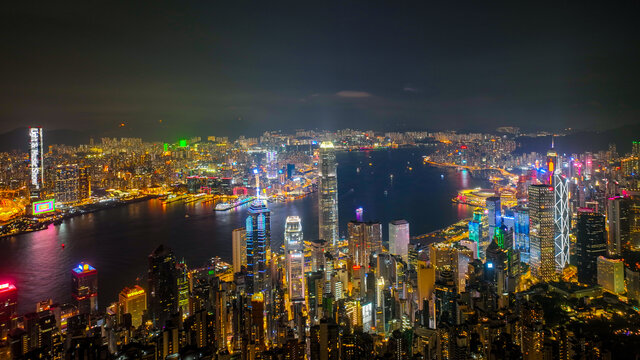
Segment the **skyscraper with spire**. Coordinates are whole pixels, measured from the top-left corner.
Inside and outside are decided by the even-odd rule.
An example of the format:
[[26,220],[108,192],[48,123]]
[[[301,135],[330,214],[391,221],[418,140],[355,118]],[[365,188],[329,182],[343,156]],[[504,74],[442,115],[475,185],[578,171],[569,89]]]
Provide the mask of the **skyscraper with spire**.
[[547,153],[547,164],[549,175],[549,184],[553,187],[554,199],[553,217],[554,219],[554,253],[557,271],[562,271],[565,266],[569,264],[570,252],[570,241],[569,237],[570,227],[570,219],[568,198],[569,192],[568,180],[562,173],[562,164],[561,157],[554,148],[554,142],[552,136],[552,147]]
[[319,160],[319,170],[320,174],[318,191],[319,189],[319,238],[327,241],[331,246],[335,246],[338,236],[338,198],[337,175],[337,167],[334,146],[332,142],[324,142],[320,145]]
[[270,250],[270,211],[267,207],[265,200],[261,199],[259,185],[257,188],[257,197],[252,203],[248,211],[248,215],[245,221],[246,239],[247,271],[247,279],[246,288],[248,293],[252,294],[260,292],[264,290],[266,285],[268,276],[267,267],[267,261]]

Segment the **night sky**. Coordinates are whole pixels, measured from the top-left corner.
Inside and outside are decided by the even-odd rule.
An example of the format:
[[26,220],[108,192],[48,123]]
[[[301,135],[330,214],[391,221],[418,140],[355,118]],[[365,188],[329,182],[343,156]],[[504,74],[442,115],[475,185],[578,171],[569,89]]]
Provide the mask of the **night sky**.
[[640,2],[585,4],[578,2],[533,2],[526,6],[517,1],[508,3],[444,1],[440,2],[368,1],[313,2],[161,1],[10,1],[0,6],[1,43],[0,133],[22,126],[40,125],[50,129],[72,129],[95,134],[142,136],[151,139],[195,135],[256,135],[265,130],[307,128],[353,128],[383,130],[439,129],[490,130],[510,124],[528,129],[604,129],[637,122],[640,114],[640,28],[638,21]]

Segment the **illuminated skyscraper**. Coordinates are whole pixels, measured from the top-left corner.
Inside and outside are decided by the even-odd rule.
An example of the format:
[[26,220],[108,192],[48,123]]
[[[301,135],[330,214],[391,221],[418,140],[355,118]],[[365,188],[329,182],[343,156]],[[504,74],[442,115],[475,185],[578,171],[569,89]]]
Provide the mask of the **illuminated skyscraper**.
[[136,328],[142,324],[143,316],[147,308],[147,299],[145,290],[141,287],[137,285],[131,288],[126,287],[119,293],[119,308],[120,314],[130,314],[131,318],[132,326]]
[[43,144],[42,127],[36,127],[34,128],[29,128],[30,144],[29,161],[30,159],[30,196],[33,200],[39,198],[44,185],[43,176],[44,176],[43,161]]
[[0,286],[0,338],[4,337],[5,333],[9,331],[12,318],[17,316],[17,288],[11,283],[2,283]]
[[570,227],[570,218],[568,198],[569,196],[569,185],[568,180],[562,175],[560,167],[554,171],[552,184],[554,191],[554,251],[557,271],[561,271],[569,264],[570,256],[570,241],[569,237]]
[[171,315],[177,311],[178,297],[176,273],[176,261],[172,250],[160,244],[149,256],[149,269],[148,273],[149,291],[149,307],[151,319],[156,327],[161,328],[165,325],[166,320],[170,319]]
[[514,238],[515,246],[516,250],[520,252],[521,260],[526,263],[529,263],[530,243],[529,235],[530,229],[529,209],[524,206],[519,206],[514,209]]
[[475,243],[475,249],[476,247],[475,256],[476,258],[480,258],[480,243],[483,237],[483,230],[482,217],[483,211],[480,207],[474,210],[474,211],[472,220],[468,223],[469,237],[470,240]]
[[320,147],[319,158],[319,170],[320,174],[318,190],[319,194],[319,238],[328,241],[331,246],[335,247],[338,236],[338,200],[337,167],[333,143],[328,142],[323,142]]
[[305,293],[304,272],[304,248],[302,227],[299,216],[289,216],[286,220],[284,237],[285,241],[286,266],[286,274],[289,293],[289,297],[292,302],[304,302]]
[[541,185],[530,185],[528,191],[529,195],[530,237],[530,266],[533,277],[543,281],[548,281],[552,280],[555,272],[554,239],[554,221],[553,217],[554,201],[554,190],[552,186],[539,184]]
[[83,201],[88,200],[91,196],[91,187],[90,180],[89,167],[84,166],[78,168],[78,182],[79,200]]
[[628,199],[621,196],[616,196],[608,199],[607,202],[607,214],[608,236],[608,251],[611,256],[621,256],[624,249],[628,248],[630,241],[630,206]]
[[577,226],[576,255],[576,260],[578,281],[582,283],[593,285],[597,284],[597,257],[606,255],[607,249],[605,222],[604,216],[589,208],[578,209]]
[[352,221],[348,223],[348,241],[349,253],[355,266],[362,266],[366,268],[369,265],[370,257],[373,253],[382,253],[382,228],[380,223],[376,222],[362,222]]
[[486,199],[486,205],[488,212],[488,231],[489,237],[492,237],[495,232],[496,228],[502,226],[501,202],[499,197],[493,196],[495,197],[490,197]]
[[243,228],[233,229],[232,236],[232,248],[233,264],[234,272],[240,272],[242,266],[247,266],[247,259],[246,236],[246,230]]
[[176,281],[178,300],[178,311],[181,315],[188,316],[189,314],[189,300],[190,296],[189,289],[189,285],[188,270],[186,265],[183,261],[176,263]]
[[97,312],[98,308],[98,274],[96,269],[90,265],[85,263],[81,263],[71,271],[72,277],[72,294],[74,305],[77,307],[80,314],[91,314]]
[[267,283],[268,272],[267,271],[267,257],[270,250],[270,211],[266,205],[266,201],[262,200],[258,197],[250,206],[247,217],[245,221],[246,239],[247,267],[247,284],[246,282],[247,293],[251,294],[260,292],[264,290]]
[[398,255],[402,257],[405,262],[408,261],[408,247],[410,239],[409,224],[406,220],[394,220],[389,223],[389,252],[394,255]]

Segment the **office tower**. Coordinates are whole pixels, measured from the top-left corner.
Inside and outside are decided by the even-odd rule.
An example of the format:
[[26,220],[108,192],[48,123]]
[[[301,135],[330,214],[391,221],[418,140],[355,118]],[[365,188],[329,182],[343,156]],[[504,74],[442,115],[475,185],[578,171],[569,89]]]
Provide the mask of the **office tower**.
[[476,208],[474,211],[472,220],[468,224],[469,235],[469,239],[476,244],[476,248],[475,257],[480,259],[480,244],[483,238],[483,227],[482,220],[483,210],[480,208]]
[[91,314],[97,312],[98,308],[98,274],[96,269],[87,263],[82,263],[71,270],[72,278],[72,295],[74,304],[78,309],[80,314]]
[[340,359],[340,328],[333,320],[322,319],[319,324],[311,327],[310,334],[311,343],[310,352],[310,360],[336,360]]
[[543,281],[552,281],[555,271],[554,236],[554,188],[548,185],[540,184],[538,185],[529,185],[529,196],[530,237],[530,264],[532,276],[537,279]]
[[147,309],[147,298],[145,290],[137,284],[133,288],[126,287],[119,293],[119,309],[120,315],[129,314],[131,315],[131,322],[133,327],[138,328],[142,323],[144,314]]
[[318,190],[319,194],[318,198],[319,202],[319,238],[328,241],[331,247],[335,247],[338,236],[338,199],[337,166],[333,143],[328,142],[324,142],[320,145],[319,158],[319,179]]
[[622,259],[609,259],[602,256],[597,257],[597,274],[598,284],[608,291],[616,294],[620,294],[625,291],[624,280],[624,264]]
[[597,257],[606,255],[607,251],[606,233],[605,226],[605,219],[603,215],[596,212],[593,209],[585,208],[578,209],[577,226],[576,255],[576,261],[578,281],[582,283],[594,285],[597,283]]
[[247,261],[247,273],[246,290],[248,294],[264,291],[267,284],[267,257],[270,250],[270,211],[266,205],[266,201],[262,200],[258,197],[250,206],[247,217],[245,221]]
[[178,297],[176,273],[176,262],[175,257],[171,249],[160,244],[148,257],[149,261],[148,281],[150,317],[153,323],[157,328],[161,328],[165,326],[165,322],[177,311]]
[[190,296],[189,289],[189,276],[187,267],[184,261],[176,263],[176,281],[178,300],[178,306],[177,311],[183,316],[189,316],[189,300]]
[[427,265],[427,262],[422,260],[418,260],[417,270],[418,290],[418,305],[420,310],[425,310],[423,307],[424,301],[430,299],[434,289],[435,283],[435,269],[432,265]]
[[389,251],[391,254],[401,256],[404,261],[408,261],[408,247],[410,238],[409,227],[409,223],[405,220],[394,220],[389,223]]
[[456,320],[457,309],[456,304],[457,292],[456,283],[453,272],[448,270],[439,271],[439,275],[436,280],[434,288],[436,311],[436,325],[439,327],[444,324],[451,325],[455,325],[457,321]]
[[286,267],[286,276],[289,293],[289,299],[293,302],[304,302],[305,295],[304,274],[304,248],[302,227],[300,218],[297,216],[290,216],[286,218],[284,238],[285,245]]
[[2,283],[0,286],[0,339],[10,330],[11,326],[11,320],[17,316],[17,289],[14,284],[10,283]]
[[247,259],[246,236],[246,229],[242,228],[237,228],[232,231],[232,246],[233,268],[235,273],[240,272],[242,267],[247,265]]
[[52,349],[53,341],[53,336],[56,326],[56,320],[54,314],[49,310],[44,311],[24,314],[23,321],[24,328],[28,336],[28,350],[42,349],[45,354],[49,354]]
[[514,241],[515,249],[520,252],[522,262],[529,263],[530,244],[529,233],[530,226],[529,209],[525,206],[517,206],[514,210]]
[[570,218],[568,196],[569,198],[569,181],[562,175],[560,167],[554,171],[552,185],[554,189],[554,243],[555,249],[554,251],[557,271],[561,271],[569,264],[570,256],[570,241],[569,237],[570,225]]
[[496,228],[502,225],[501,202],[499,197],[494,196],[486,199],[486,205],[488,212],[488,231],[489,237],[492,237],[495,232]]
[[78,166],[74,164],[68,165],[58,165],[55,170],[55,198],[58,203],[64,204],[68,204],[76,202],[79,200],[79,179]]
[[327,252],[329,245],[327,241],[323,240],[313,240],[308,243],[311,254],[311,271],[315,272],[320,271],[324,271],[326,264],[325,252]]
[[610,256],[623,256],[623,251],[629,248],[630,240],[630,205],[627,198],[620,196],[608,198],[607,203],[608,244],[608,251]]
[[83,166],[78,168],[78,181],[79,201],[85,201],[91,198],[91,187],[90,180],[89,167]]
[[29,128],[30,144],[29,160],[30,176],[30,196],[32,200],[40,198],[41,193],[43,190],[44,184],[43,177],[44,179],[43,144],[42,127],[36,127],[34,128]]
[[292,251],[290,250],[298,251],[302,250],[303,246],[303,234],[302,230],[301,221],[298,216],[287,216],[285,223],[285,231],[284,236],[285,244],[285,252]]
[[378,222],[362,222],[352,221],[348,223],[348,243],[349,253],[355,266],[362,266],[368,268],[370,257],[373,253],[382,253],[382,225]]

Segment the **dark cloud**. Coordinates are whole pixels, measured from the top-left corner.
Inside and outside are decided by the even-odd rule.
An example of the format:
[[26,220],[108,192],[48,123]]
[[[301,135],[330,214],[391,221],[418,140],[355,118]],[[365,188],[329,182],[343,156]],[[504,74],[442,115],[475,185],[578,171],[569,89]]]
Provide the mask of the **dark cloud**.
[[252,135],[271,129],[366,127],[383,130],[459,128],[481,130],[509,124],[526,128],[605,128],[636,122],[640,113],[640,46],[640,31],[634,15],[640,10],[639,3],[615,4],[564,3],[484,2],[189,2],[69,1],[61,2],[8,2],[0,13],[0,30],[5,35],[1,44],[0,131],[35,123],[52,128],[72,128],[101,135],[127,131],[126,135],[166,138],[182,134]]

